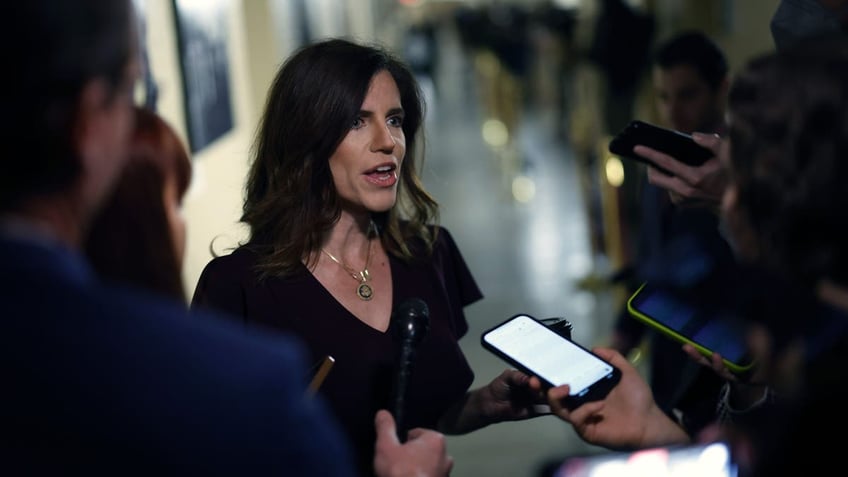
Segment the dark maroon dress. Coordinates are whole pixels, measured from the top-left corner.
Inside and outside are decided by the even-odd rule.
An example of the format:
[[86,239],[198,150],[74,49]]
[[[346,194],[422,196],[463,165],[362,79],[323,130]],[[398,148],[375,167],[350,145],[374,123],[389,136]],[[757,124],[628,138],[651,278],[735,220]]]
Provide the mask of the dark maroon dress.
[[[248,244],[227,255],[213,259],[203,270],[192,300],[192,307],[206,306],[229,312],[249,324],[291,332],[303,339],[316,365],[326,354],[335,357],[335,364],[319,391],[329,403],[353,444],[362,474],[371,475],[375,435],[373,420],[376,410],[389,407],[398,344],[389,333],[376,330],[352,315],[307,271],[293,278],[271,278],[260,282],[253,270],[257,257]],[[420,427],[435,428],[441,415],[464,395],[473,381],[473,374],[457,342],[468,330],[463,307],[481,299],[482,295],[453,239],[446,229],[440,228],[432,259],[422,263],[407,264],[389,255],[393,284],[393,304],[398,304],[409,298],[421,298],[429,307],[430,329],[416,349],[416,355],[406,394],[406,421],[409,428]]]

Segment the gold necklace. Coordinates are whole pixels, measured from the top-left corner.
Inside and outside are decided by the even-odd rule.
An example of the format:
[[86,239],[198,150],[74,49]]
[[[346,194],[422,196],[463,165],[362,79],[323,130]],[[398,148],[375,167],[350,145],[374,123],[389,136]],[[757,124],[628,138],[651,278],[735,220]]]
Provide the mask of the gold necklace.
[[368,301],[372,299],[373,295],[373,288],[366,282],[371,278],[368,269],[371,258],[371,233],[374,225],[372,221],[368,234],[368,248],[365,266],[362,271],[357,271],[351,268],[326,250],[322,248],[322,252],[326,254],[330,259],[339,265],[355,279],[359,282],[356,291],[357,296],[364,301]]

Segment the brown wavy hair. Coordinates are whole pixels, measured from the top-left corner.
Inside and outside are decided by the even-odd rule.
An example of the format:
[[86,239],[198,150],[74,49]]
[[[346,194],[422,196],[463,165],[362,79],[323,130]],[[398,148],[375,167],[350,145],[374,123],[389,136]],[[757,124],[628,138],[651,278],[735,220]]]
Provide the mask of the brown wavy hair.
[[340,217],[341,207],[329,167],[329,159],[346,135],[358,114],[372,78],[381,71],[389,72],[397,85],[405,115],[402,128],[407,142],[407,150],[398,187],[399,205],[384,213],[374,214],[385,251],[406,261],[414,260],[419,254],[409,246],[413,243],[421,244],[426,256],[431,252],[437,228],[427,227],[438,221],[438,203],[424,188],[417,171],[422,166],[418,161],[418,134],[423,122],[425,107],[419,85],[407,66],[381,47],[374,45],[363,45],[342,39],[328,39],[301,48],[282,65],[272,84],[253,148],[253,158],[247,181],[242,220],[250,229],[249,247],[259,254],[258,270],[262,276],[287,276],[302,270],[301,262],[313,259],[313,252],[319,249],[323,238]]
[[134,115],[135,125],[130,142],[128,162],[111,197],[95,218],[84,246],[87,255],[97,273],[105,279],[130,284],[178,299],[185,303],[186,297],[182,279],[182,263],[177,254],[163,198],[166,177],[174,176],[177,180],[179,198],[185,194],[191,180],[191,164],[185,147],[172,128],[155,113],[140,107],[135,107]]

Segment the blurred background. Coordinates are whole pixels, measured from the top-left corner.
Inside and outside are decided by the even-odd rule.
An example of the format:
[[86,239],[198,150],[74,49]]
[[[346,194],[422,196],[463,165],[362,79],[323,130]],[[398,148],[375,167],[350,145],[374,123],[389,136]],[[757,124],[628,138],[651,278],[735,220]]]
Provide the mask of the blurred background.
[[[145,81],[137,95],[171,122],[193,150],[194,178],[183,208],[189,230],[184,284],[190,297],[203,266],[217,253],[225,252],[247,236],[238,221],[252,140],[268,87],[279,65],[298,45],[335,35],[382,44],[406,60],[417,74],[427,98],[425,183],[441,205],[441,223],[452,232],[486,298],[466,309],[470,330],[461,343],[476,375],[475,386],[486,384],[506,366],[478,345],[481,331],[521,311],[539,318],[565,317],[573,324],[573,339],[587,347],[606,344],[616,315],[626,297],[626,291],[609,280],[634,254],[634,186],[644,169],[606,153],[610,137],[632,119],[654,120],[649,58],[654,45],[678,31],[694,28],[704,31],[726,51],[732,73],[754,55],[775,49],[768,26],[779,0],[548,0],[136,0],[140,15],[139,37],[146,61]],[[569,426],[548,415],[529,421],[494,425],[465,436],[448,437],[449,450],[456,460],[452,476],[542,476],[567,456],[602,452],[581,442]],[[639,365],[643,358],[638,351],[630,358]]]

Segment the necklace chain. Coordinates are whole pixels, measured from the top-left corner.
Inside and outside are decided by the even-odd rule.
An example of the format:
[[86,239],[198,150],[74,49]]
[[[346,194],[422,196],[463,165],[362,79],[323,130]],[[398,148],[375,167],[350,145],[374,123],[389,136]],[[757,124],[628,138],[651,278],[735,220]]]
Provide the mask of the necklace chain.
[[361,300],[367,301],[371,299],[373,295],[373,288],[366,282],[371,278],[368,269],[371,260],[372,242],[371,244],[372,232],[376,229],[372,220],[367,234],[368,244],[365,266],[361,271],[356,271],[326,250],[322,248],[322,252],[346,271],[356,280],[360,283],[355,291]]
[[367,281],[370,277],[368,266],[370,265],[371,253],[371,243],[369,237],[368,251],[365,266],[360,272],[353,269],[324,249],[321,250],[333,261],[339,265],[351,275],[355,279],[363,283]]

